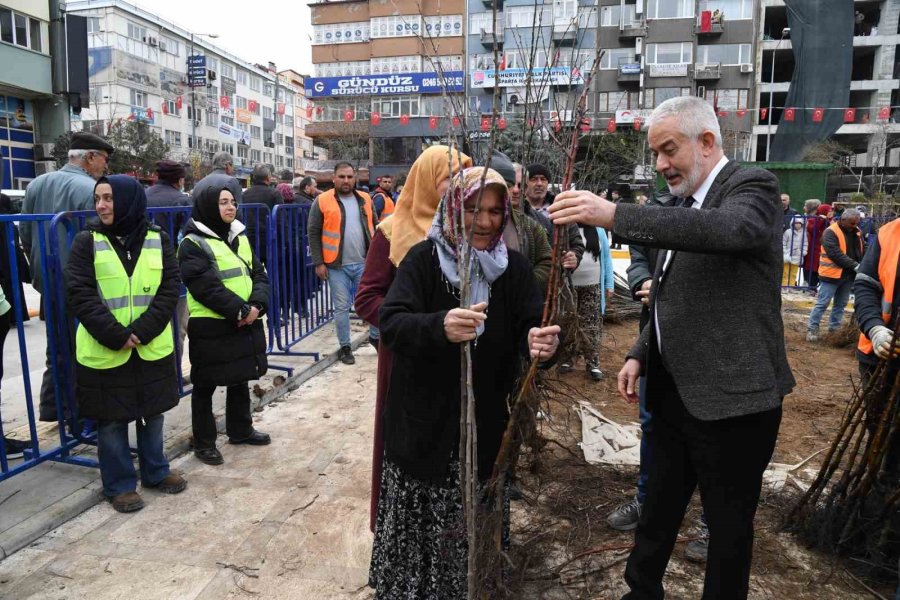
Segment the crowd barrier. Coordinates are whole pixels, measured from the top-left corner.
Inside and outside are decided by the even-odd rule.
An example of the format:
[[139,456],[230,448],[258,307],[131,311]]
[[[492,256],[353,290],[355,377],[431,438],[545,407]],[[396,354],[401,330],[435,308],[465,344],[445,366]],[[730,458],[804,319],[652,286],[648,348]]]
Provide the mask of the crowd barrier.
[[[39,260],[31,268],[40,270],[44,293],[42,299],[47,339],[46,353],[57,409],[56,435],[53,442],[42,447],[38,438],[37,417],[32,391],[24,323],[29,310],[19,292],[6,296],[12,306],[11,332],[15,326],[23,375],[22,379],[30,442],[23,459],[10,466],[2,439],[4,420],[0,418],[0,482],[47,460],[95,467],[97,462],[72,454],[78,445],[96,443],[95,436],[78,416],[74,374],[74,332],[78,324],[66,309],[66,287],[64,283],[64,267],[74,237],[97,215],[93,210],[49,215],[0,215],[1,248],[8,253],[9,288],[16,291],[23,280],[19,270],[18,257],[17,227],[32,227],[39,245]],[[272,212],[263,204],[243,204],[238,207],[238,218],[247,225],[251,244],[257,256],[264,256],[272,290],[267,316],[268,354],[273,355],[309,356],[318,361],[319,353],[298,351],[297,344],[333,320],[333,311],[327,282],[320,281],[316,275],[309,251],[307,228],[309,208],[297,205],[279,205]],[[190,217],[191,207],[148,208],[147,217],[165,230],[176,246],[181,240],[181,229]],[[177,308],[172,321],[177,356],[179,391],[183,397],[191,391],[182,372],[182,350],[179,333],[179,312]],[[270,363],[268,367],[292,374],[293,368]],[[180,304],[186,300],[186,289],[182,286]]]
[[[822,236],[825,230],[831,223],[822,217],[798,215],[792,218],[790,227],[783,232],[782,246],[783,264],[782,288],[809,291],[815,290],[818,280],[817,270],[821,251]],[[895,217],[868,217],[860,220],[859,225],[866,249],[873,242],[881,225],[891,221]],[[794,221],[801,223],[802,227],[796,229],[793,225]]]

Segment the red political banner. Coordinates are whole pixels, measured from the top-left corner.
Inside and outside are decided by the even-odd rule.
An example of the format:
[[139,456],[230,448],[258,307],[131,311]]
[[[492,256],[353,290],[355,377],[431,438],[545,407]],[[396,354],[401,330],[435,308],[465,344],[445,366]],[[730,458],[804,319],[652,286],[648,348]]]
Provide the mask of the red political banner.
[[612,118],[608,120],[607,127],[607,131],[611,133],[616,131],[617,125],[615,119]]
[[498,126],[500,130],[504,130],[507,128],[508,124],[507,120],[504,118],[500,118],[498,121]]
[[285,104],[283,103],[277,103],[276,106],[276,113],[280,115],[284,115],[285,113]]
[[878,119],[886,121],[890,118],[890,114],[891,108],[890,106],[884,106],[879,109]]
[[484,116],[481,120],[481,130],[486,132],[490,130],[491,126],[491,122],[489,118],[485,117]]
[[181,109],[183,105],[183,100],[181,96],[178,96],[175,100],[175,105],[178,110],[182,110]]
[[849,108],[844,111],[844,123],[851,123],[855,122],[856,118],[856,108]]
[[381,114],[378,112],[372,112],[370,117],[370,121],[372,125],[377,126],[380,124],[381,120]]
[[353,120],[354,118],[354,113],[353,111],[348,109],[344,113],[343,117],[345,121],[345,122],[349,122]]
[[429,128],[433,130],[433,129],[437,129],[439,122],[439,118],[435,116],[433,116],[429,118]]
[[404,126],[408,125],[410,121],[410,117],[405,114],[400,116],[400,124]]
[[460,125],[460,121],[459,117],[455,116],[452,119],[452,124],[454,127],[458,127]]
[[813,123],[819,123],[823,121],[825,112],[825,108],[818,107],[813,109],[812,118]]
[[761,108],[760,111],[760,119],[764,121],[767,117],[768,113],[768,109],[766,108]]
[[785,108],[783,117],[786,122],[792,122],[795,120],[796,108]]
[[701,12],[700,25],[700,33],[707,33],[711,32],[712,18],[712,11],[706,10]]
[[220,99],[220,107],[223,109],[228,109],[230,104],[230,102],[228,96],[221,96]]
[[738,118],[742,118],[746,115],[747,111],[746,109],[740,109],[736,111],[736,114]]
[[254,113],[258,112],[258,106],[259,108],[258,102],[254,100],[250,100],[248,103],[248,110]]

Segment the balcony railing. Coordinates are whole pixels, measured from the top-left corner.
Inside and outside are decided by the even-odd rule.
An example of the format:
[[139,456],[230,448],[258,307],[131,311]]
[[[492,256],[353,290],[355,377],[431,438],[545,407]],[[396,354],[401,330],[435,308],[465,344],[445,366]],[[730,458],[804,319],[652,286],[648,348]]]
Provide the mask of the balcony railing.
[[629,39],[639,37],[646,37],[648,33],[648,27],[646,23],[641,21],[634,21],[623,24],[625,25],[619,29],[619,39]]
[[695,64],[694,69],[694,80],[716,80],[721,78],[721,63],[709,63],[705,64]]

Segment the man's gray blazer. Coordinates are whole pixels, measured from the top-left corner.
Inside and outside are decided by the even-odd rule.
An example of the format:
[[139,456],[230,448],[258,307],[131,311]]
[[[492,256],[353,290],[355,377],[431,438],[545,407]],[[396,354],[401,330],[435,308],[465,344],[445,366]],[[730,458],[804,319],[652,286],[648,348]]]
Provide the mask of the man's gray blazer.
[[[665,206],[652,207],[618,204],[613,227],[614,233],[634,244],[674,250],[673,257],[660,284],[665,254],[660,254],[651,290],[651,319],[627,356],[640,359],[648,375],[646,393],[650,408],[665,392],[653,386],[660,359],[673,378],[688,413],[701,420],[717,420],[776,409],[796,384],[786,359],[781,304],[782,247],[782,213],[777,180],[769,171],[741,167],[729,161],[716,177],[700,210],[672,208],[675,198],[669,198]],[[662,358],[657,349],[655,314],[661,331]]]

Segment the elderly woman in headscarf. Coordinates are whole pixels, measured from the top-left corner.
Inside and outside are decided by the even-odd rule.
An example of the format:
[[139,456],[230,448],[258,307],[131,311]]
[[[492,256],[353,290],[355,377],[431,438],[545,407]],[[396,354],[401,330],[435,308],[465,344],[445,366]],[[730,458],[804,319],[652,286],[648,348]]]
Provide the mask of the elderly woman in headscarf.
[[[482,484],[490,478],[508,418],[507,401],[519,373],[522,353],[549,359],[558,348],[558,326],[539,328],[542,304],[528,261],[518,252],[508,251],[501,237],[509,214],[508,190],[502,176],[492,170],[476,167],[463,170],[453,180],[438,209],[426,240],[418,243],[407,251],[380,311],[381,342],[395,353],[384,416],[385,459],[369,580],[378,598],[438,598],[449,600],[465,598],[467,550],[460,485],[459,434],[460,418],[460,345],[472,342],[472,380],[477,408],[476,421],[478,445],[477,474]],[[460,308],[460,260],[464,251],[470,258],[470,306]]]
[[226,386],[226,432],[231,444],[265,445],[270,443],[270,436],[253,428],[248,381],[259,379],[267,371],[266,342],[261,318],[265,313],[269,304],[270,286],[266,271],[253,251],[242,223],[236,219],[237,205],[234,197],[227,187],[227,176],[217,176],[195,199],[191,220],[185,226],[184,237],[178,251],[181,274],[188,291],[191,379],[193,386],[191,403],[194,453],[199,460],[210,465],[220,465],[225,461],[216,446],[217,429],[212,411],[212,396],[217,386]]
[[66,269],[68,308],[79,321],[75,339],[76,387],[80,417],[98,420],[98,454],[104,495],[120,513],[141,510],[144,503],[136,491],[137,478],[131,457],[128,438],[128,423],[135,420],[142,487],[154,487],[166,493],[180,493],[187,485],[182,476],[172,473],[163,450],[163,413],[179,403],[172,322],[181,283],[174,249],[167,234],[145,218],[146,196],[142,185],[131,177],[116,175],[101,178],[95,186],[94,200],[99,222],[92,223],[75,237]]
[[[379,327],[379,310],[394,279],[397,268],[411,247],[425,239],[442,196],[450,184],[450,178],[458,173],[460,169],[472,166],[472,160],[466,155],[445,145],[435,145],[426,149],[412,165],[406,179],[407,183],[397,202],[394,213],[379,224],[367,254],[365,267],[354,304],[359,316],[375,327]],[[378,352],[377,384],[374,429],[373,464],[371,485],[370,528],[374,532],[384,453],[382,419],[393,355],[389,349],[381,347]]]

